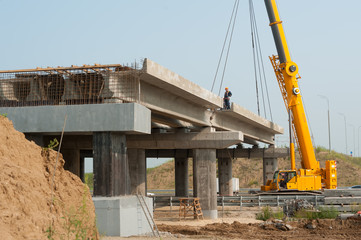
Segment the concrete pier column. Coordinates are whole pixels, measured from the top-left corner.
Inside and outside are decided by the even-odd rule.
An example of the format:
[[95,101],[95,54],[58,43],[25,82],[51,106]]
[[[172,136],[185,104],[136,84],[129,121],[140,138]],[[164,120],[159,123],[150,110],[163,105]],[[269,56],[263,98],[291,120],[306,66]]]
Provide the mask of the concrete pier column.
[[219,158],[218,161],[218,169],[219,189],[219,195],[222,196],[233,196],[233,190],[232,171],[232,159],[230,158]]
[[140,194],[145,196],[146,194],[146,165],[145,150],[143,149],[127,149],[128,158],[129,166],[131,193],[132,194]]
[[200,198],[200,202],[203,213],[204,218],[211,219],[217,219],[217,209],[216,170],[216,149],[193,149],[193,169],[194,183],[193,181],[194,196]]
[[263,161],[263,182],[265,186],[268,180],[273,180],[274,171],[275,172],[278,168],[278,159],[273,157],[274,158],[265,158],[264,156]]
[[25,133],[25,135],[26,139],[30,141],[34,141],[37,145],[42,147],[48,147],[46,146],[45,146],[44,137],[43,135],[39,134],[31,134]]
[[64,168],[64,169],[69,171],[81,178],[82,173],[81,172],[81,165],[80,150],[78,149],[61,149],[60,153],[61,152],[65,161]]
[[93,132],[93,150],[94,172],[94,196],[118,196],[130,194],[130,179],[125,135],[114,132]]
[[184,157],[175,157],[175,196],[178,197],[184,197],[189,195],[189,184],[188,180],[189,176],[188,171],[188,158]]

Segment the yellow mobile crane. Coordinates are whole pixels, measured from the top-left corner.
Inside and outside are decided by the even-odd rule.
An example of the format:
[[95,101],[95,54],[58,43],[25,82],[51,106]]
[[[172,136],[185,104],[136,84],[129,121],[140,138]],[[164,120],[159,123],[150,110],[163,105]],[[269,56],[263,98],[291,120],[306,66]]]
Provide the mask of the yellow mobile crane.
[[264,0],[267,10],[274,39],[278,54],[279,55],[270,57],[281,91],[286,107],[289,113],[290,129],[290,138],[292,139],[292,132],[294,132],[296,141],[298,145],[301,158],[301,164],[302,168],[296,170],[294,141],[290,140],[291,170],[279,170],[275,172],[272,180],[268,180],[265,186],[260,187],[262,191],[278,190],[279,191],[286,190],[307,191],[320,190],[324,188],[331,189],[336,189],[337,185],[337,181],[336,162],[332,160],[327,160],[325,168],[320,168],[320,163],[316,159],[309,130],[298,84],[299,77],[297,64],[292,61],[287,44],[281,20],[280,19],[276,3],[276,0]]

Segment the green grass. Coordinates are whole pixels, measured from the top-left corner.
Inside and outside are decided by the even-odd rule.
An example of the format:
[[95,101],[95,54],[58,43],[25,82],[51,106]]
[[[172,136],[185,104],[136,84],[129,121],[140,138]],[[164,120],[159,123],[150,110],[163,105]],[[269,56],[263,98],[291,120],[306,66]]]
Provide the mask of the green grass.
[[85,183],[89,188],[90,192],[93,192],[94,188],[94,184],[93,173],[85,173],[84,176]]
[[268,206],[264,207],[263,207],[261,212],[256,215],[256,219],[265,221],[272,218],[275,219],[282,219],[284,218],[284,214],[283,211],[279,210],[281,211],[272,212],[274,211]]
[[315,211],[300,210],[295,213],[295,218],[299,218],[312,220],[313,219],[335,219],[339,214],[339,213],[336,208],[332,207],[330,208],[326,208],[320,207]]

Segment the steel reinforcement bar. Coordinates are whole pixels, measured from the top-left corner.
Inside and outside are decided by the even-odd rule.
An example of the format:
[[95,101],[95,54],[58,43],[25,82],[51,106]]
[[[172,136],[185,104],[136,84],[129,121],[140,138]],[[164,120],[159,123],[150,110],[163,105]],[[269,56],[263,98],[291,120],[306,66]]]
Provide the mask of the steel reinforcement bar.
[[47,68],[42,68],[18,70],[0,71],[0,107],[18,107],[31,106],[56,105],[96,104],[103,103],[126,102],[139,102],[139,84],[141,71],[136,64],[130,67],[117,64],[109,65],[99,65],[97,64],[92,66],[88,65],[67,67]]

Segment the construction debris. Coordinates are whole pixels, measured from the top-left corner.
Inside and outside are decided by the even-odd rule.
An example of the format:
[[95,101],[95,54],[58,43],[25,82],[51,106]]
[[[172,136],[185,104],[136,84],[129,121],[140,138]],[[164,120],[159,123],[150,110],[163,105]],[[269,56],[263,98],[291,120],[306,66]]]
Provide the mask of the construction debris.
[[288,200],[285,200],[284,204],[283,209],[284,214],[288,217],[293,217],[297,211],[302,210],[313,210],[313,205],[309,202],[307,200],[301,199],[292,199]]

